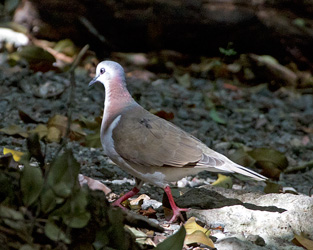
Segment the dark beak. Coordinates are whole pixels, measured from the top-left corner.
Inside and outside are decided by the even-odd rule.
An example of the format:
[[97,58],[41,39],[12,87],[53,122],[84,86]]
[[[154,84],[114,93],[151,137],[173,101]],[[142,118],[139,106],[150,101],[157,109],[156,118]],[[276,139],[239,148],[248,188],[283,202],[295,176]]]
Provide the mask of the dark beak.
[[88,87],[91,87],[96,81],[97,83],[97,80],[100,75],[97,76],[92,79],[92,81],[90,81],[90,84],[89,82]]

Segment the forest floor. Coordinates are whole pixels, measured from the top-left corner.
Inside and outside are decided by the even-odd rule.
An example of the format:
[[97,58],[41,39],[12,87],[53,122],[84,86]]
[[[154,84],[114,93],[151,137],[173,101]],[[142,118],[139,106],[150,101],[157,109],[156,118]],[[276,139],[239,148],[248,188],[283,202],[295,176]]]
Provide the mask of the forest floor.
[[[230,71],[226,75],[221,75],[215,78],[212,75],[213,70],[199,70],[199,60],[188,63],[167,62],[154,68],[144,61],[150,56],[141,54],[136,56],[144,59],[142,63],[129,60],[127,56],[114,58],[124,65],[129,89],[136,101],[148,110],[169,120],[186,131],[192,134],[213,149],[228,156],[238,154],[243,147],[246,151],[262,148],[277,150],[288,159],[288,166],[283,166],[274,176],[281,187],[292,187],[297,192],[308,196],[312,195],[313,171],[312,165],[313,155],[313,96],[311,92],[293,87],[280,86],[273,92],[267,82],[252,84],[240,81],[234,77],[229,77]],[[66,115],[71,88],[68,74],[49,71],[45,73],[31,71],[18,65],[12,68],[4,64],[0,68],[0,128],[7,128],[11,125],[15,125],[27,132],[35,128],[38,123],[47,124],[49,120],[56,115]],[[73,140],[68,143],[80,165],[82,174],[100,180],[118,195],[131,189],[134,183],[132,177],[118,168],[103,153],[100,147],[84,147],[81,140]],[[73,120],[93,119],[102,115],[105,90],[100,83],[89,89],[88,84],[92,77],[84,68],[77,68],[75,77],[76,85],[71,109]],[[8,148],[24,152],[27,151],[26,139],[18,133],[6,133],[2,131],[0,138],[0,149]],[[181,182],[179,186],[187,186],[211,183],[217,178],[216,174],[202,173],[197,176],[188,178]],[[234,187],[238,189],[263,190],[265,185],[233,178]],[[145,183],[141,191],[157,201],[162,201],[163,190]],[[58,142],[42,143],[48,161],[52,159],[59,146]],[[56,94],[48,97],[38,93],[43,85]],[[21,119],[21,111],[36,121],[37,124],[27,123]],[[273,167],[280,168],[273,159]],[[263,171],[252,166],[256,171]],[[228,70],[232,67],[226,64]]]

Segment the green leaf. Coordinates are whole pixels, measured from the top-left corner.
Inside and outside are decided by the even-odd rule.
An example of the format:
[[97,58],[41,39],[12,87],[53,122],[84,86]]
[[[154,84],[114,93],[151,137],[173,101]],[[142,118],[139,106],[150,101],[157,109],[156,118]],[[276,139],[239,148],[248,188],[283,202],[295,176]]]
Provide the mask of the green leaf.
[[68,214],[63,216],[63,220],[65,224],[72,228],[81,228],[85,227],[88,223],[90,219],[90,213],[86,211],[85,212],[78,214]]
[[186,235],[186,231],[184,226],[182,226],[176,233],[166,239],[162,242],[157,245],[158,246],[153,249],[155,250],[182,250],[184,241]]
[[3,219],[4,217],[3,221],[6,225],[18,231],[25,231],[26,229],[26,227],[24,221],[24,217],[22,213],[20,212],[5,206],[1,205],[0,206],[0,214]]
[[220,124],[226,124],[226,121],[222,118],[221,118],[216,110],[217,109],[211,109],[209,114],[212,119],[216,122]]
[[47,213],[54,209],[57,203],[57,198],[52,189],[46,187],[42,193],[40,198],[41,204],[41,210],[45,213]]
[[35,202],[39,196],[41,192],[43,185],[43,179],[42,172],[40,168],[30,166],[30,165],[26,164],[24,167],[21,177],[20,184],[21,182],[21,189],[23,196],[23,201],[26,206],[29,206]]
[[53,215],[56,215],[62,218],[64,223],[70,227],[75,228],[81,228],[85,226],[86,226],[89,221],[90,217],[90,213],[86,210],[86,207],[88,203],[87,196],[87,189],[82,188],[74,192],[72,192],[70,197],[66,200],[65,204],[55,211],[54,210]]
[[80,168],[79,164],[74,157],[71,150],[66,150],[63,155],[59,156],[51,165],[51,167],[48,173],[47,182],[49,186],[54,189],[57,195],[63,197],[67,191],[60,191],[60,186],[64,188],[64,189],[68,189],[73,191],[79,189],[78,176]]
[[70,196],[72,192],[72,190],[66,183],[62,182],[59,183],[54,186],[53,185],[53,190],[57,196],[62,198],[66,198]]
[[85,189],[80,189],[80,190],[72,195],[71,199],[68,200],[69,208],[67,212],[67,214],[62,215],[62,217],[64,221],[64,223],[73,228],[81,228],[85,226],[88,222],[90,218],[90,214],[91,213],[87,212],[86,207],[88,203],[87,196],[87,190]]
[[70,239],[66,236],[66,235],[55,223],[49,220],[46,224],[44,230],[46,236],[50,239],[54,241],[62,241],[67,244],[71,243]]

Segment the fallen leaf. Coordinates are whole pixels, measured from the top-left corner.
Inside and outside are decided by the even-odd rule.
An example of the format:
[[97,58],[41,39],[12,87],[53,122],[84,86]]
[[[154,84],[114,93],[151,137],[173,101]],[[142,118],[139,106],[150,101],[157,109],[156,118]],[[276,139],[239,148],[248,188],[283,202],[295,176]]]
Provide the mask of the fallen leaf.
[[264,187],[264,192],[268,194],[269,193],[281,193],[282,191],[282,186],[279,184],[271,182],[267,182],[266,185],[265,189]]
[[48,135],[48,129],[47,125],[43,124],[38,124],[35,128],[35,129],[29,131],[29,133],[37,133],[39,137],[39,139],[41,139],[46,136]]
[[307,238],[300,235],[295,234],[295,238],[292,241],[295,245],[303,247],[308,250],[313,250],[313,241]]
[[86,135],[86,134],[83,130],[80,124],[78,123],[72,123],[70,127],[70,132],[69,136],[71,140],[75,140],[77,141],[85,137]]
[[20,161],[21,157],[26,153],[23,152],[10,149],[4,147],[3,149],[3,153],[4,155],[10,153],[12,154],[13,158],[16,162]]
[[222,187],[227,189],[231,189],[233,184],[231,177],[220,174],[218,174],[218,179],[210,185],[215,186]]
[[[6,155],[1,155],[0,158],[0,168],[5,168],[10,169],[8,168],[16,169],[20,166],[19,165],[14,159],[12,154],[4,154]],[[9,186],[7,185],[6,185],[4,186]]]
[[82,144],[87,147],[94,148],[101,148],[102,146],[100,138],[100,131],[96,131],[98,132],[91,134],[87,134],[85,137],[85,139],[83,143]]
[[135,237],[136,241],[137,242],[141,244],[144,244],[146,239],[147,239],[147,235],[143,232],[127,225],[125,225],[125,228],[129,230]]
[[59,52],[72,57],[76,54],[77,50],[73,42],[69,39],[65,39],[57,42],[53,49],[57,52]]
[[131,206],[132,205],[136,205],[140,203],[141,201],[146,200],[150,200],[150,197],[149,196],[145,194],[141,194],[140,196],[130,201]]
[[75,120],[75,122],[79,122],[83,128],[86,128],[91,130],[95,130],[99,128],[100,128],[102,119],[100,117],[96,117],[94,120],[90,120],[82,116],[78,119],[80,120]]
[[25,123],[31,123],[35,124],[40,123],[34,119],[28,115],[28,114],[21,110],[17,111],[19,112],[19,116],[21,120]]
[[82,174],[78,174],[80,175],[78,176],[80,185],[83,186],[85,184],[92,190],[99,190],[103,191],[106,195],[110,193],[111,193],[111,189],[109,188],[105,185],[99,181],[83,175]]
[[54,127],[49,127],[48,130],[47,136],[46,138],[48,142],[58,142],[56,143],[60,142],[62,135],[62,133],[58,128]]
[[41,48],[36,46],[30,45],[31,46],[26,46],[22,47],[19,51],[16,52],[11,54],[11,58],[14,60],[19,61],[21,58],[26,60],[28,63],[31,69],[35,71],[39,71],[46,72],[54,69],[53,64],[55,62],[55,58],[48,52],[45,50]]
[[213,248],[215,248],[214,245],[213,241],[208,237],[201,231],[196,231],[189,235],[186,235],[185,239],[184,244],[192,244],[194,243],[203,244]]
[[156,210],[152,209],[154,208],[149,207],[148,209],[144,210],[140,210],[139,213],[144,216],[146,216],[150,218],[155,218],[155,219],[157,218],[156,214]]
[[238,164],[246,167],[250,167],[254,165],[256,161],[256,160],[249,155],[244,149],[242,146],[241,148],[237,149],[234,153],[229,156],[229,160],[230,159]]
[[22,137],[27,138],[28,136],[28,134],[26,130],[21,127],[17,125],[8,125],[10,126],[0,129],[0,132],[2,132],[8,135],[18,135]]
[[196,218],[194,217],[192,217],[188,219],[184,225],[184,226],[186,230],[186,234],[188,235],[194,233],[195,231],[199,231],[203,232],[206,236],[208,236],[210,235],[210,231],[209,230],[202,227],[197,223],[196,222]]
[[252,158],[256,160],[256,161],[255,165],[263,170],[263,174],[271,178],[278,179],[281,172],[281,171],[285,170],[288,166],[288,161],[285,155],[278,151],[273,149],[263,148],[259,148],[249,151],[248,153]]
[[222,118],[220,116],[216,110],[215,108],[214,108],[210,110],[209,114],[213,121],[215,121],[217,123],[222,124],[226,124],[226,121]]
[[68,118],[66,116],[57,114],[50,118],[47,124],[48,128],[54,127],[58,129],[61,133],[61,136],[65,136],[67,130],[68,122]]

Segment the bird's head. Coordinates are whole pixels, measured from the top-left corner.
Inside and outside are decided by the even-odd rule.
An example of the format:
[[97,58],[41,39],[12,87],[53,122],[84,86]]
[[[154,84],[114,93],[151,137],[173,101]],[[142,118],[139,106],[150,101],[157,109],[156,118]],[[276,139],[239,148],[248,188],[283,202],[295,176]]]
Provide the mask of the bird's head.
[[89,84],[89,87],[93,85],[96,82],[100,82],[105,86],[103,87],[108,88],[110,83],[115,79],[120,81],[125,82],[125,74],[123,69],[121,65],[113,61],[101,61],[97,66],[96,71],[96,75],[93,79]]

